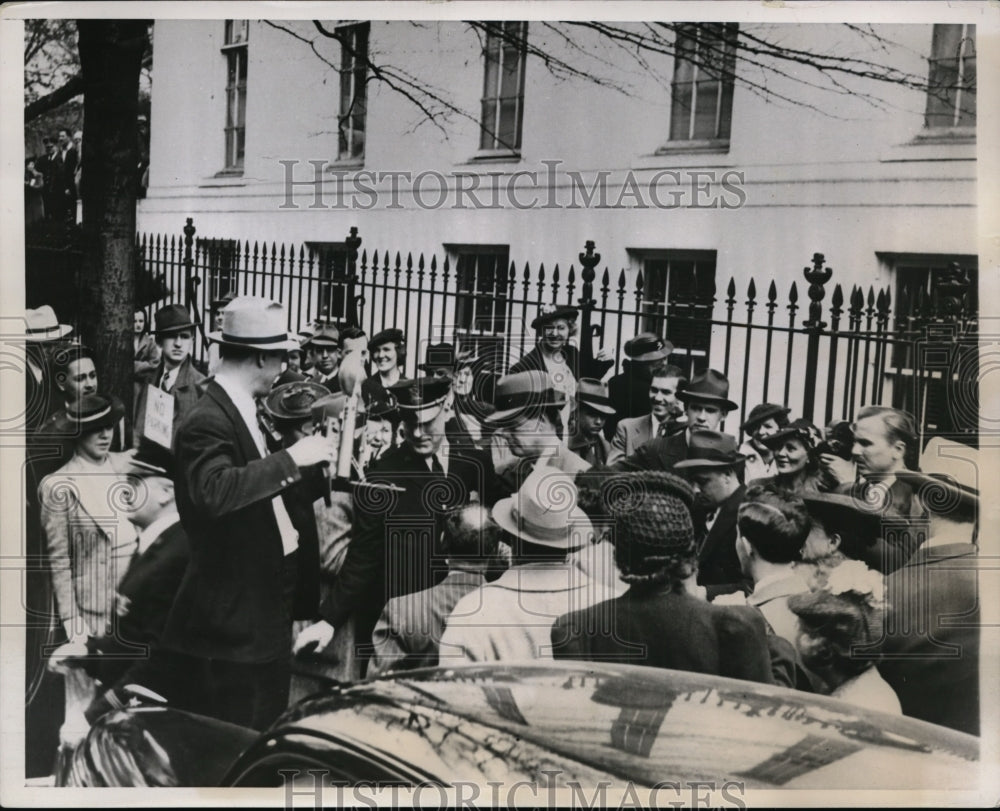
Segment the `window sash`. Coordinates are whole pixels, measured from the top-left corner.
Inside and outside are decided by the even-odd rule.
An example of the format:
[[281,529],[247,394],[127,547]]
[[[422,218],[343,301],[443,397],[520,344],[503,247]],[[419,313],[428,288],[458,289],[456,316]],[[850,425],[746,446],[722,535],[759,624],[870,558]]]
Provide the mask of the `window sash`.
[[484,87],[481,102],[481,127],[480,148],[484,150],[519,150],[521,146],[525,76],[527,22],[506,22],[503,29],[506,36],[516,39],[516,44],[488,31],[484,51]]
[[[733,23],[690,26],[678,32],[675,48],[675,61],[672,88],[670,131],[670,141],[729,139],[731,131],[732,109],[734,87],[735,47],[738,25]],[[721,44],[722,53],[717,52]]]
[[225,166],[227,170],[240,169],[244,168],[245,154],[246,105],[248,64],[248,20],[227,20],[225,38],[227,45],[222,50],[227,62],[226,109],[226,118],[224,130],[225,146]]
[[928,87],[925,121],[925,128],[948,127],[974,127],[976,120],[976,57],[974,24],[938,24],[933,27],[931,57],[929,58]]
[[[353,55],[346,47],[341,50],[340,96],[340,110],[338,120],[338,160],[349,160],[363,158],[365,149],[367,101],[367,65],[365,61],[368,52],[369,30],[368,22],[349,27],[346,33]],[[364,58],[356,58],[355,54]]]

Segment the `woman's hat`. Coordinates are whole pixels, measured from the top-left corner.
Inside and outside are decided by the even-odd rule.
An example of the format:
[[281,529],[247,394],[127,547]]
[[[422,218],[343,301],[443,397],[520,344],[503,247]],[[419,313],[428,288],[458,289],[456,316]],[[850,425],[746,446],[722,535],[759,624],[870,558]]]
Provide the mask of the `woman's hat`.
[[575,321],[578,316],[578,312],[575,307],[568,305],[542,305],[539,309],[539,313],[531,323],[531,328],[537,330],[547,324],[557,320]]
[[847,653],[855,646],[871,645],[879,641],[882,635],[885,607],[884,584],[881,573],[868,569],[862,561],[846,560],[827,573],[824,587],[809,592],[792,595],[788,599],[788,608],[805,623],[821,630],[821,634]]
[[780,447],[788,438],[798,439],[811,453],[822,441],[822,434],[817,427],[804,418],[798,418],[782,428],[777,432],[759,441],[772,450]]
[[507,420],[527,410],[550,406],[562,407],[565,403],[565,393],[555,388],[549,373],[539,370],[530,370],[503,376],[496,385],[494,396],[494,404],[496,411],[485,418],[487,422],[494,423]]
[[577,505],[577,490],[572,477],[555,468],[539,464],[523,482],[515,496],[499,500],[493,508],[492,517],[504,530],[530,543],[565,550],[585,546],[593,540],[593,528],[588,517]]
[[739,407],[736,403],[728,399],[729,387],[729,380],[718,371],[710,369],[691,380],[685,389],[677,393],[676,397],[683,402],[700,402],[717,405],[724,411],[729,412]]
[[576,397],[578,404],[600,414],[612,415],[617,413],[610,400],[607,385],[598,380],[589,378],[582,378],[578,381]]
[[38,309],[26,309],[26,328],[25,341],[30,342],[42,342],[58,340],[67,336],[74,330],[72,326],[59,323],[55,312],[51,306],[44,305]]
[[614,521],[616,529],[614,543],[619,550],[632,550],[637,556],[676,555],[695,554],[696,540],[690,511],[695,497],[691,485],[679,477],[669,473],[653,471],[637,471],[609,476],[601,485],[601,503],[603,514]]
[[797,494],[803,501],[811,518],[830,530],[834,531],[846,539],[855,539],[865,545],[869,544],[882,535],[882,514],[859,508],[858,501],[850,495],[831,493],[811,493],[805,492]]
[[753,433],[757,427],[758,427],[769,419],[774,419],[779,422],[790,413],[790,408],[783,405],[771,403],[763,403],[753,407],[740,429],[746,433]]
[[397,328],[388,328],[374,335],[370,340],[368,344],[369,352],[374,352],[374,350],[383,345],[389,343],[394,343],[398,348],[404,344],[405,340],[404,332]]
[[310,418],[312,405],[318,400],[329,394],[329,390],[323,385],[310,381],[301,381],[282,384],[274,388],[265,398],[264,407],[271,416],[278,420],[304,420]]
[[74,407],[59,413],[55,428],[60,433],[69,433],[76,436],[81,436],[96,431],[115,426],[124,417],[125,411],[124,405],[117,397],[100,394],[89,394],[80,398]]
[[213,341],[222,344],[245,347],[265,351],[284,351],[301,348],[299,342],[295,336],[287,331],[285,308],[277,302],[253,296],[242,296],[234,299],[222,312],[222,329],[209,333],[208,338]]
[[187,308],[179,304],[169,304],[154,313],[154,335],[159,336],[185,330],[193,330],[195,326],[189,315]]
[[688,449],[687,458],[673,465],[675,470],[688,470],[733,467],[745,462],[746,457],[739,453],[735,437],[720,432],[701,429],[692,431]]
[[632,361],[653,361],[665,359],[673,352],[674,348],[670,342],[650,332],[644,332],[637,335],[625,343],[624,348],[625,353]]

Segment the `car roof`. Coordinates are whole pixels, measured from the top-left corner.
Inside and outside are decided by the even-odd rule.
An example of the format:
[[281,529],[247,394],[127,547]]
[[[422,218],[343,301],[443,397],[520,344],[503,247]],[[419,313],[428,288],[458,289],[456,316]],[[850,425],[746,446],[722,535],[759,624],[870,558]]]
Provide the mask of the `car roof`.
[[385,757],[403,757],[446,782],[457,780],[515,779],[514,773],[542,780],[540,762],[559,771],[564,781],[601,778],[652,786],[663,780],[736,780],[752,787],[935,789],[973,784],[979,777],[979,739],[909,718],[877,712],[830,698],[779,687],[709,675],[620,664],[580,662],[471,665],[421,670],[337,689],[305,699],[279,720],[268,737],[307,736],[361,746]]

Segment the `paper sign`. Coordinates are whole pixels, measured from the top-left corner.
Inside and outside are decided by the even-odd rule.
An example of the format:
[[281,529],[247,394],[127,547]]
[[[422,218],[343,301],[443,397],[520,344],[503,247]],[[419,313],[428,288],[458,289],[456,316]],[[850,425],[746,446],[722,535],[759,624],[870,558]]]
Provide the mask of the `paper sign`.
[[152,385],[147,385],[143,432],[144,437],[157,443],[168,449],[171,447],[173,426],[174,408],[174,399],[172,394]]

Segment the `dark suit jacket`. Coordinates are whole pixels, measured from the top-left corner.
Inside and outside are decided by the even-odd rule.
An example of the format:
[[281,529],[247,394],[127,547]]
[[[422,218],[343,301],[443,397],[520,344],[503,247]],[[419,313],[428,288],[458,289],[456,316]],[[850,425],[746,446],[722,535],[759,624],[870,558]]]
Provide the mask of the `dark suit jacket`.
[[449,509],[469,503],[474,491],[482,504],[491,505],[495,487],[493,467],[488,454],[472,448],[450,445],[447,476],[430,473],[425,460],[405,444],[387,452],[371,466],[367,479],[370,483],[391,483],[406,489],[401,494],[360,486],[354,490],[354,535],[332,591],[321,607],[322,616],[336,628],[342,626],[350,615],[355,617],[355,639],[360,645],[369,642],[372,630],[386,603],[392,598],[430,588],[445,578],[447,567],[440,545],[444,516]]
[[[738,510],[745,497],[746,487],[742,485],[718,507],[718,515],[701,543],[698,559],[698,575],[697,582],[701,585],[714,585],[738,583],[744,578],[735,547],[737,532],[737,516]],[[704,513],[694,515],[696,530],[700,526],[704,532]]]
[[316,608],[308,605],[309,579],[319,576],[315,522],[311,502],[319,494],[317,470],[300,471],[286,450],[262,458],[236,407],[222,388],[213,381],[179,428],[174,441],[178,474],[176,492],[178,510],[191,542],[191,558],[164,632],[163,647],[195,656],[241,662],[264,662],[288,655],[291,644],[291,615],[286,605],[281,574],[285,557],[271,499],[280,494],[299,535],[299,580],[296,596],[300,618],[315,618]]
[[[564,350],[566,357],[566,363],[577,379],[582,377],[600,380],[608,370],[614,365],[613,361],[593,361],[589,364],[583,364],[579,350],[571,345],[567,345]],[[532,370],[547,371],[541,352],[537,346],[527,353],[509,369],[508,374]]]
[[885,632],[880,649],[884,659],[877,665],[882,675],[897,694],[904,714],[975,735],[980,733],[979,706],[980,595],[977,569],[989,566],[989,561],[982,561],[974,544],[956,543],[920,548],[906,564],[886,578],[886,593],[889,606]]
[[618,422],[622,419],[638,417],[650,412],[649,394],[650,378],[648,364],[637,364],[627,359],[622,362],[622,373],[614,376],[608,381],[609,397],[617,414],[606,421],[605,428],[605,435],[608,440],[612,439]]
[[610,466],[612,470],[618,472],[648,470],[671,472],[676,463],[687,458],[687,446],[686,431],[682,430],[677,433],[667,437],[655,437],[639,447],[635,453],[622,459]]
[[550,633],[555,658],[618,662],[712,674],[774,684],[765,621],[754,608],[716,606],[688,594],[664,590],[636,594],[634,587],[620,597],[559,617]]
[[[887,522],[882,536],[866,547],[862,559],[869,567],[885,574],[890,574],[905,564],[917,550],[926,537],[924,533],[925,527],[921,525],[927,514],[909,483],[895,479],[889,489],[889,496],[884,513]],[[837,488],[835,493],[851,495],[863,504],[872,502],[864,496],[868,483],[863,480],[856,483],[847,483]]]

